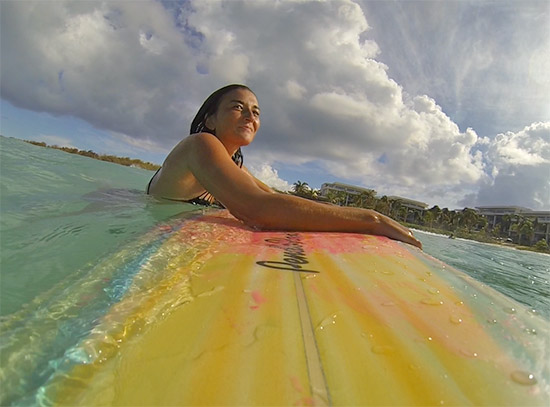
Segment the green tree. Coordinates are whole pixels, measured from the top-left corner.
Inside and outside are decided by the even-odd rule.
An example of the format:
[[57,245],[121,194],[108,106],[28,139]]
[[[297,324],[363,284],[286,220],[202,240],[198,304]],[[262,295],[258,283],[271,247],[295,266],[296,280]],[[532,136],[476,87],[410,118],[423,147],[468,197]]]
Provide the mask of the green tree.
[[376,191],[374,190],[367,190],[369,191],[364,191],[358,196],[356,201],[358,207],[367,208],[374,208],[376,200]]
[[430,224],[430,227],[433,227],[433,223],[439,224],[440,223],[443,211],[438,207],[440,206],[435,205],[426,212],[430,212],[432,215],[432,220]]
[[462,212],[456,211],[450,211],[451,226],[450,230],[455,231],[459,228],[462,223],[462,220],[463,216]]
[[466,227],[470,234],[473,227],[477,223],[478,219],[478,215],[476,211],[472,209],[468,208],[464,208],[461,213],[461,215],[460,224]]
[[521,244],[522,240],[522,237],[525,237],[525,239],[528,245],[531,245],[533,241],[534,237],[534,228],[533,223],[530,219],[526,219],[524,218],[519,225],[518,229],[519,233],[519,237],[518,239]]
[[384,195],[382,198],[378,199],[375,205],[375,210],[385,215],[389,215],[391,209],[390,202],[387,196]]
[[487,233],[488,223],[489,225],[487,218],[484,216],[477,214],[477,219],[475,227],[479,230]]
[[548,252],[549,251],[549,247],[547,242],[546,239],[541,239],[535,244],[534,248],[538,251],[544,252]]
[[340,206],[344,206],[346,203],[346,198],[347,194],[345,192],[341,191],[336,191],[330,190],[327,195],[327,197],[328,201],[332,203]]
[[390,206],[388,216],[389,216],[394,219],[398,219],[399,218],[399,214],[401,210],[402,206],[402,202],[399,200],[393,199],[389,199]]
[[297,195],[304,196],[308,196],[311,190],[307,182],[302,182],[298,180],[298,181],[294,183],[292,188],[295,194]]
[[504,215],[500,223],[501,227],[501,236],[505,236],[510,237],[511,235],[511,227],[513,223],[513,219],[511,215]]
[[491,232],[494,237],[500,237],[501,235],[501,225],[499,222],[492,230]]
[[409,213],[409,208],[406,207],[406,206],[402,206],[398,209],[397,218],[397,219],[403,221],[403,222],[407,222]]
[[438,223],[439,227],[441,227],[446,230],[452,230],[453,218],[453,212],[451,211],[447,208],[443,208],[439,217]]
[[423,223],[431,228],[433,228],[433,222],[434,224],[435,217],[434,213],[430,211],[426,211],[423,216]]

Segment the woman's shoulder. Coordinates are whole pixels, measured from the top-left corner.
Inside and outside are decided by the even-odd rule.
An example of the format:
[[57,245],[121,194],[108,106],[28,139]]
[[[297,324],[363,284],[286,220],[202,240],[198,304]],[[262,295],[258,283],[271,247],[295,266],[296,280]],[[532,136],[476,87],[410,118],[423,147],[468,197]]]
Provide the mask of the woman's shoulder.
[[193,155],[201,155],[205,154],[210,155],[216,155],[218,154],[227,155],[227,151],[221,141],[214,135],[210,133],[204,132],[189,135],[183,142],[186,142],[181,146],[189,153]]
[[191,149],[210,146],[218,146],[222,145],[219,139],[211,133],[203,132],[192,134],[181,141],[176,148],[181,149]]
[[209,133],[202,132],[189,135],[175,146],[167,157],[163,166],[180,168],[187,167],[190,163],[199,164],[217,159],[226,156],[227,152],[221,142],[213,135]]
[[213,135],[209,133],[202,132],[189,135],[182,140],[174,147],[170,153],[167,158],[170,159],[175,157],[180,158],[185,155],[191,153],[196,153],[196,149],[200,147],[219,143],[219,140]]

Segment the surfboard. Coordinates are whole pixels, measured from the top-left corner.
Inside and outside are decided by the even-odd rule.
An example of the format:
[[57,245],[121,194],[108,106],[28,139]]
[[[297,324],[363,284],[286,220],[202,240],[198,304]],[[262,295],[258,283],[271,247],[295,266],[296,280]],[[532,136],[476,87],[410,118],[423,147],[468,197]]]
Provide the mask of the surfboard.
[[[60,360],[57,371],[39,391],[39,399],[45,404],[94,406],[123,405],[321,405],[548,405],[550,399],[549,324],[533,311],[409,245],[378,236],[356,234],[255,231],[244,226],[224,210],[205,210],[199,215],[159,226],[152,237],[130,250],[148,254],[138,263],[132,263],[133,273],[120,298],[97,320],[93,330]],[[128,267],[128,256],[118,256],[117,267]]]

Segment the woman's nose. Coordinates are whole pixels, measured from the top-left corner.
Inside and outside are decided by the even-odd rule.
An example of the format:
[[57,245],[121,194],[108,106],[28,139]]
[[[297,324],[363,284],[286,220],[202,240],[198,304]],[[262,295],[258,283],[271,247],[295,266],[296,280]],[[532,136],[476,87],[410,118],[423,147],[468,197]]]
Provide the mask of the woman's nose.
[[254,121],[254,115],[252,111],[253,110],[247,109],[243,109],[243,114],[246,120],[250,121]]

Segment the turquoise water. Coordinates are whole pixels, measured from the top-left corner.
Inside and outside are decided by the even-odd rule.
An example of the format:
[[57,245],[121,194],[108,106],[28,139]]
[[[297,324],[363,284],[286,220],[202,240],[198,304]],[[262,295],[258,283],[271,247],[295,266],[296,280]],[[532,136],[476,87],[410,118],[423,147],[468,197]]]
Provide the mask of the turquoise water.
[[[71,349],[93,329],[95,321],[128,290],[128,285],[137,270],[165,237],[159,225],[179,219],[200,210],[197,206],[176,203],[160,204],[142,192],[153,172],[131,168],[31,145],[16,139],[0,137],[0,354],[1,358],[0,373],[0,405],[49,404],[40,398],[40,387],[67,358],[79,358]],[[419,233],[426,252],[463,271],[533,309],[550,321],[550,256],[487,245],[469,241]],[[112,267],[113,261],[124,266]]]

